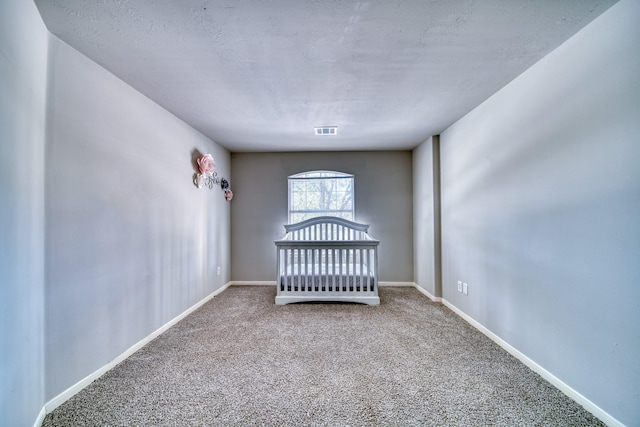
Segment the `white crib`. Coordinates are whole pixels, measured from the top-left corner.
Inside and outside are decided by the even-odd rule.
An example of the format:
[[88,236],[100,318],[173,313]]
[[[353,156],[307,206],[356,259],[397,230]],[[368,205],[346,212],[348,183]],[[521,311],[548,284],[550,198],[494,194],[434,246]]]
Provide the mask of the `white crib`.
[[316,301],[353,302],[379,306],[377,264],[378,266],[377,252],[379,241],[370,237],[368,233],[369,225],[358,223],[335,217],[317,217],[295,224],[285,225],[286,235],[275,243],[277,250],[277,295],[275,301],[277,305],[299,302]]

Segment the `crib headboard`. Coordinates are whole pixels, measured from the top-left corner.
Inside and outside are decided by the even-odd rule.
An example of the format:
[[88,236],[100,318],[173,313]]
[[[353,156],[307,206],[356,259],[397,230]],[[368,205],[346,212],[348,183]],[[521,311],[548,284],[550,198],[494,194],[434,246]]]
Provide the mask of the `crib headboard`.
[[369,225],[359,223],[336,217],[328,216],[322,216],[313,218],[294,224],[284,225],[287,234],[284,239],[295,241],[335,241],[342,240],[346,241],[363,240],[372,240],[368,233]]

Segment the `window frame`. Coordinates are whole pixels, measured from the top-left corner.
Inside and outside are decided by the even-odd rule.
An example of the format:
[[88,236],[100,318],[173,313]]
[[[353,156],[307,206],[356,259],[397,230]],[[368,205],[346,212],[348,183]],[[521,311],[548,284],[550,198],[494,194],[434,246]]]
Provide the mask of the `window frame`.
[[[308,213],[322,213],[323,215],[316,215],[309,217],[311,218],[324,215],[328,216],[334,216],[344,218],[355,222],[355,176],[344,172],[327,170],[312,170],[295,174],[288,176],[288,223],[293,224],[292,219],[295,214]],[[336,210],[314,209],[292,210],[292,182],[306,180],[322,180],[324,179],[328,180],[335,179],[350,179],[350,184],[351,210]],[[333,212],[338,213],[347,213],[350,217],[341,216],[332,214]],[[311,176],[314,175],[325,175],[329,176]]]

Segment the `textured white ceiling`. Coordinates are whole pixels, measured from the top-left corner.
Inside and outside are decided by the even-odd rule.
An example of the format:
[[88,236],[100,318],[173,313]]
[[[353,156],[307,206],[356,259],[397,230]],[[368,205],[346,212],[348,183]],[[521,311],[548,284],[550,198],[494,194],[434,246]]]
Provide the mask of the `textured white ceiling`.
[[[315,0],[35,0],[44,20],[51,32],[232,152],[251,151],[275,151],[408,149],[441,131],[500,89],[611,6],[615,0],[405,0],[355,1]],[[337,137],[314,136],[314,127],[326,125],[340,127]]]

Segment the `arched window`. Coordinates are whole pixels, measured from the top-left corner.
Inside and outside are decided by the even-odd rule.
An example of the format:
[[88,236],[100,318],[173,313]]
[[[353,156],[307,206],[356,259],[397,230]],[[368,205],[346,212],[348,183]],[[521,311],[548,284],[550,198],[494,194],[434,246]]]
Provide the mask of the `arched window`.
[[331,171],[310,171],[290,176],[288,179],[289,223],[295,223],[318,216],[334,216],[354,221],[354,197],[353,187],[354,179],[353,175]]

